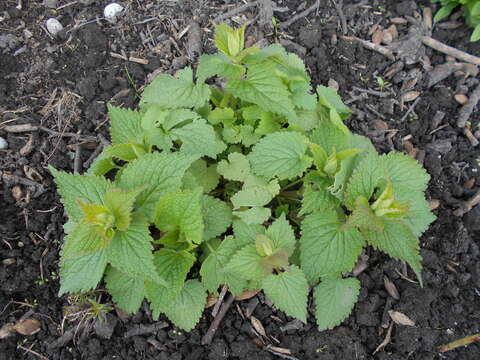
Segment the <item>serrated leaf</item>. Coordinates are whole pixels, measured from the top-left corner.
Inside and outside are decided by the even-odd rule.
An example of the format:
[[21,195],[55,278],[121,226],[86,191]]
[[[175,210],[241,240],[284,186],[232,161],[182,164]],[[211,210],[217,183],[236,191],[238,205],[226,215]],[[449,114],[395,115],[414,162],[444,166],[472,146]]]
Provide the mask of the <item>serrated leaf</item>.
[[349,136],[344,134],[329,118],[325,120],[321,121],[321,125],[310,133],[309,137],[312,142],[318,145],[327,152],[327,155],[331,154],[333,150],[340,151],[347,149],[349,146]]
[[319,85],[321,86],[317,86],[317,92],[319,99],[319,103],[324,106],[332,110],[335,110],[337,114],[341,117],[341,120],[345,120],[351,114],[351,110],[344,104],[341,98],[334,89]]
[[[104,152],[103,152],[93,161],[88,170],[88,174],[96,175],[98,176],[103,175],[107,173],[111,170],[120,167],[114,163],[113,158],[112,156],[104,154],[106,153]],[[108,149],[108,146],[107,148],[104,149]]]
[[410,228],[417,237],[421,236],[428,228],[431,223],[435,221],[436,217],[432,212],[426,199],[422,192],[410,192],[406,190],[401,192],[394,189],[394,193],[398,200],[403,200],[408,201],[409,209],[408,215],[401,220],[408,224]]
[[369,229],[373,231],[383,231],[383,219],[375,215],[368,201],[365,197],[359,196],[356,201],[354,209],[347,219],[346,224],[348,226],[353,226],[362,229]]
[[146,87],[142,94],[141,105],[156,105],[168,108],[199,108],[208,102],[211,92],[209,86],[201,82],[193,83],[193,73],[191,68],[187,67],[177,73],[178,79],[166,74],[161,74],[156,77],[151,84]]
[[228,78],[239,78],[244,74],[246,69],[241,65],[232,63],[230,59],[226,55],[219,53],[210,55],[204,54],[200,57],[198,66],[197,71],[197,77],[199,82],[203,82],[207,79],[215,75],[216,75]]
[[[263,114],[261,114],[260,120],[256,129],[255,128],[255,133],[261,135],[265,135],[276,132],[280,131],[282,127],[277,115],[271,112],[263,112]],[[301,121],[299,117],[299,122]]]
[[233,231],[236,239],[246,244],[250,243],[251,244],[255,244],[257,235],[260,234],[265,234],[265,228],[258,224],[248,224],[243,221],[239,220],[235,220],[233,223]]
[[274,249],[283,249],[287,251],[288,255],[292,255],[296,245],[296,240],[294,231],[290,223],[286,218],[285,214],[283,214],[271,224],[264,234],[273,241]]
[[102,177],[93,175],[86,175],[72,174],[59,171],[50,166],[49,169],[52,174],[57,185],[57,190],[62,198],[61,200],[70,219],[76,222],[80,222],[83,217],[83,213],[77,201],[80,200],[87,203],[98,204],[103,204],[103,197],[106,192],[112,185],[109,181]]
[[262,257],[258,253],[254,244],[245,246],[236,252],[230,261],[229,261],[224,270],[227,273],[236,275],[241,278],[245,280],[260,280],[267,276],[268,274],[265,268],[262,263]]
[[166,311],[170,305],[177,297],[180,293],[184,285],[185,279],[190,269],[195,261],[195,256],[186,251],[177,251],[172,249],[162,248],[154,253],[154,263],[157,271],[166,281],[166,286],[148,281],[145,283],[146,295],[151,304],[153,318],[157,319],[160,313]]
[[204,226],[202,214],[202,192],[200,187],[194,190],[186,190],[169,194],[161,198],[156,207],[155,217],[154,221],[157,228],[163,231],[173,231],[178,228],[180,233],[184,235],[187,241],[199,244],[203,238]]
[[178,138],[182,143],[181,152],[188,155],[192,155],[201,156],[205,155],[216,159],[216,155],[222,152],[226,149],[226,145],[218,138],[214,130],[214,128],[203,119],[193,120],[192,122],[181,127],[172,129],[170,132],[171,135]]
[[210,196],[204,195],[202,198],[202,209],[203,214],[204,228],[203,239],[208,240],[220,235],[224,233],[231,224],[232,220],[232,211],[229,205],[221,200]]
[[271,215],[271,211],[269,208],[261,207],[253,207],[248,209],[242,210],[233,211],[233,215],[239,218],[243,221],[248,224],[261,224],[269,219]]
[[295,119],[296,115],[294,110],[294,106],[289,96],[289,92],[285,84],[276,76],[275,72],[276,64],[268,61],[256,64],[253,64],[248,67],[246,79],[232,79],[227,83],[226,90],[242,100],[248,102],[258,105],[264,109],[283,115],[289,119]]
[[231,108],[223,108],[217,107],[210,112],[207,119],[210,124],[215,125],[222,124],[225,126],[231,126],[235,120],[235,113],[233,109]]
[[451,1],[451,2],[446,3],[446,5],[442,6],[436,13],[433,20],[435,24],[436,23],[449,16],[453,10],[455,8],[460,5],[459,2],[455,1]]
[[154,153],[147,154],[127,165],[117,177],[116,182],[121,189],[128,190],[135,189],[146,185],[147,187],[137,198],[138,212],[146,216],[149,220],[153,219],[155,207],[160,197],[168,193],[176,191],[180,188],[183,176],[186,170],[196,158],[192,156],[188,156],[176,153]]
[[335,196],[333,196],[329,190],[330,183],[328,179],[324,178],[312,173],[311,173],[305,177],[305,188],[302,200],[302,206],[299,215],[303,216],[319,210],[322,210],[339,206],[340,202]]
[[121,144],[126,144],[132,142],[140,142],[143,132],[141,126],[141,113],[129,109],[125,109],[107,104],[108,112],[110,123],[110,133],[113,146]]
[[227,284],[231,292],[236,295],[241,294],[247,285],[246,280],[242,279],[238,274],[225,272],[225,267],[236,252],[246,245],[250,243],[250,239],[241,237],[235,238],[230,236],[225,238],[220,244],[218,248],[211,252],[202,264],[200,271],[202,282],[207,290],[213,294],[217,294],[218,287],[222,284]]
[[316,318],[318,327],[320,331],[331,329],[338,325],[349,316],[357,300],[360,290],[360,282],[355,278],[349,278],[345,279],[337,278],[329,278],[322,281],[314,290],[314,296],[316,307]]
[[272,301],[276,307],[283,311],[288,315],[297,318],[306,323],[307,308],[307,304],[309,288],[307,281],[302,271],[296,266],[292,265],[289,269],[279,274],[272,274],[262,280],[262,287],[265,293]]
[[307,145],[307,139],[301,134],[294,132],[278,132],[266,136],[256,144],[248,156],[253,172],[258,175],[263,176],[269,179],[277,176],[280,180],[289,179],[302,175],[305,170],[311,165],[312,159],[306,155]]
[[385,168],[385,174],[392,183],[394,190],[397,188],[403,188],[408,189],[411,191],[415,191],[424,192],[427,188],[430,177],[424,168],[414,159],[409,156],[402,153],[390,153],[381,157],[383,163]]
[[102,277],[107,264],[107,260],[105,254],[105,249],[109,243],[100,235],[95,226],[80,223],[73,226],[65,238],[62,247],[60,265],[60,286],[59,295],[69,292],[87,291],[95,288]]
[[117,306],[127,313],[135,313],[139,310],[145,295],[145,287],[143,279],[130,277],[122,272],[111,266],[109,266],[105,273],[105,280],[108,291]]
[[105,194],[104,199],[105,206],[115,218],[115,222],[114,224],[117,229],[123,231],[127,229],[130,223],[131,219],[131,215],[135,201],[137,197],[141,192],[142,188],[128,191],[123,191],[119,189],[111,189]]
[[244,181],[250,173],[250,164],[246,156],[242,154],[234,152],[228,155],[228,160],[222,160],[218,163],[217,170],[220,175],[229,180]]
[[383,251],[393,257],[404,261],[408,263],[415,273],[421,285],[422,285],[421,271],[421,257],[419,253],[419,241],[407,224],[401,220],[396,220],[384,219],[384,230],[381,232],[377,232],[369,230],[362,231],[368,243],[373,246]]
[[244,184],[241,190],[231,197],[231,201],[235,209],[239,209],[241,207],[259,207],[267,204],[280,192],[280,187],[277,178],[269,182],[262,178],[250,174],[245,180]]
[[316,282],[321,277],[328,274],[347,272],[351,270],[362,250],[364,243],[363,237],[358,230],[345,228],[334,209],[324,209],[307,216],[302,223],[302,232],[300,241],[301,259],[301,267],[310,283]]
[[153,261],[153,256],[152,252],[153,248],[149,228],[149,223],[142,217],[137,215],[132,218],[130,225],[126,231],[115,231],[115,234],[110,244],[106,249],[106,256],[109,263],[118,269],[122,269],[124,273],[131,277],[149,280],[161,284],[165,284],[165,281],[157,273]]
[[193,329],[199,321],[204,309],[206,302],[207,294],[202,284],[197,280],[188,280],[177,297],[165,311],[166,316],[178,327],[186,331],[189,331]]
[[206,160],[200,159],[195,161],[186,172],[183,179],[183,184],[185,189],[189,189],[191,190],[197,187],[202,187],[204,193],[208,193],[217,187],[219,180],[219,175],[217,171],[217,165],[212,165],[208,166]]
[[114,157],[127,162],[132,161],[139,157],[147,152],[142,146],[136,143],[125,143],[123,144],[119,144],[111,146],[105,149],[103,153],[105,157]]

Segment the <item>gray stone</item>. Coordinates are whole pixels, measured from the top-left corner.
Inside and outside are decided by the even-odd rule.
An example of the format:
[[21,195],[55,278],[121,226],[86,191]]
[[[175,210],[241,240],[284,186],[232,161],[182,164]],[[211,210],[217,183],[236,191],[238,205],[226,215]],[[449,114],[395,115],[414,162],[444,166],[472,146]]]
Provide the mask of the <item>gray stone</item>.
[[52,9],[56,9],[58,6],[58,0],[44,0],[43,4],[44,4],[45,7]]
[[95,321],[94,328],[95,332],[98,337],[105,339],[110,339],[114,331],[118,321],[117,317],[114,316],[110,314],[106,314],[104,322],[102,319],[98,319]]
[[5,35],[0,35],[0,48],[3,48],[12,50],[16,48],[19,44],[20,43],[20,39],[14,35],[12,34],[3,34]]

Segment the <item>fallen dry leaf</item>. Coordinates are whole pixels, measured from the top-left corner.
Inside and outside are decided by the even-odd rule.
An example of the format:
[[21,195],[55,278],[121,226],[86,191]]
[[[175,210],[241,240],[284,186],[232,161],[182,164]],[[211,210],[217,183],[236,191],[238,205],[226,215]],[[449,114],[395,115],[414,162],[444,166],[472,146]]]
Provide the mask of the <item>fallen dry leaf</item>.
[[394,24],[406,24],[408,21],[406,19],[399,17],[395,17],[390,19],[390,22]]
[[5,323],[0,329],[0,339],[4,339],[10,336],[15,332],[13,323]]
[[383,32],[383,36],[381,42],[386,45],[387,45],[391,44],[393,40],[393,36],[389,31],[385,30]]
[[331,78],[328,81],[328,87],[333,89],[337,91],[337,93],[339,89],[339,85],[338,83],[335,79]]
[[2,259],[2,264],[7,266],[10,265],[14,264],[16,262],[15,258],[7,258],[3,260]]
[[400,299],[400,295],[394,283],[386,276],[384,276],[384,284],[385,288],[391,297],[395,299],[395,300],[399,300]]
[[395,40],[397,37],[398,39],[398,33],[397,28],[395,24],[391,24],[386,30],[387,31],[392,35],[392,39]]
[[472,189],[475,184],[476,181],[475,178],[472,178],[468,180],[464,183],[463,187],[466,189]]
[[376,30],[372,37],[372,43],[374,43],[376,45],[380,45],[384,36],[384,31],[381,29],[377,29],[379,30]]
[[20,201],[23,197],[23,193],[22,189],[20,185],[15,185],[11,190],[13,198],[17,201]]
[[235,300],[238,301],[248,300],[248,299],[252,298],[258,294],[260,290],[247,290],[249,291],[245,291],[240,295],[235,297]]
[[218,299],[218,296],[213,295],[209,293],[207,299],[206,306],[205,304],[205,309],[207,309],[213,306],[214,306]]
[[250,317],[251,323],[252,325],[257,332],[258,333],[262,336],[266,338],[267,337],[266,332],[262,324],[258,319],[253,316]]
[[367,35],[370,36],[376,32],[380,27],[379,24],[375,24],[371,26],[368,31]]
[[408,326],[415,326],[415,323],[409,318],[404,314],[400,312],[392,310],[389,310],[388,313],[392,319],[396,324]]
[[388,125],[385,121],[377,119],[373,120],[374,127],[378,130],[388,130]]
[[402,101],[407,102],[413,101],[413,100],[417,99],[420,94],[420,92],[418,91],[409,91],[402,95]]
[[433,199],[428,202],[429,204],[430,209],[433,210],[437,209],[440,205],[440,200],[436,199]]
[[38,320],[34,319],[26,319],[24,320],[18,321],[13,327],[15,331],[22,335],[32,335],[40,331],[41,327],[41,324]]
[[456,94],[455,93],[454,98],[459,104],[463,105],[469,101],[468,97],[466,95],[462,94]]

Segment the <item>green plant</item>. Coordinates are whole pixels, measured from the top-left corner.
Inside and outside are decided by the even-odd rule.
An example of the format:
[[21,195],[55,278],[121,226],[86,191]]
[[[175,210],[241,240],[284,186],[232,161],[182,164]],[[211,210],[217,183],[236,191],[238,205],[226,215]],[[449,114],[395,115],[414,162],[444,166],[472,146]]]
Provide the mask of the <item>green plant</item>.
[[384,80],[381,76],[377,76],[375,79],[378,85],[378,89],[383,92],[390,84],[388,81]]
[[476,41],[480,40],[480,0],[430,0],[434,3],[437,2],[441,2],[441,7],[435,15],[434,20],[435,23],[443,19],[451,14],[453,10],[459,6],[463,6],[464,16],[468,25],[474,29],[471,35],[470,41]]
[[[69,218],[60,261],[61,294],[95,288],[102,279],[117,306],[128,312],[136,312],[146,296],[156,318],[163,312],[181,329],[192,330],[202,314],[208,291],[215,294],[223,283],[236,296],[249,289],[262,289],[278,308],[306,322],[309,285],[315,286],[316,318],[320,329],[332,328],[348,316],[358,296],[360,284],[356,278],[344,277],[354,266],[364,246],[368,244],[408,263],[421,280],[418,237],[434,219],[423,196],[429,177],[416,161],[403,154],[378,155],[368,139],[351,133],[343,122],[351,113],[334,90],[323,86],[317,87],[316,95],[311,93],[310,79],[300,58],[275,44],[260,50],[254,47],[244,49],[244,27],[236,30],[220,24],[216,29],[215,42],[220,52],[200,57],[195,82],[191,67],[180,70],[176,76],[160,75],[143,91],[138,111],[109,106],[111,144],[95,161],[86,175],[68,174],[51,168]],[[226,78],[223,89],[204,83],[212,75]]]

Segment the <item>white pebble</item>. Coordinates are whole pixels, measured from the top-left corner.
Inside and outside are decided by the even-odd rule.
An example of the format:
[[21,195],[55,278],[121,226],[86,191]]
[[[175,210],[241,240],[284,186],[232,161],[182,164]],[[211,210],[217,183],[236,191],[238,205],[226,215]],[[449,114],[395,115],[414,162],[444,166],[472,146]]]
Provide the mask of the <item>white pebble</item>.
[[8,148],[8,144],[7,142],[4,138],[0,137],[0,150],[3,150]]
[[63,26],[57,19],[53,18],[49,18],[46,22],[46,27],[49,32],[54,36],[56,36],[62,29],[63,31]]
[[117,22],[117,18],[124,9],[125,8],[121,5],[117,3],[109,3],[104,9],[104,16],[106,20],[113,24]]

